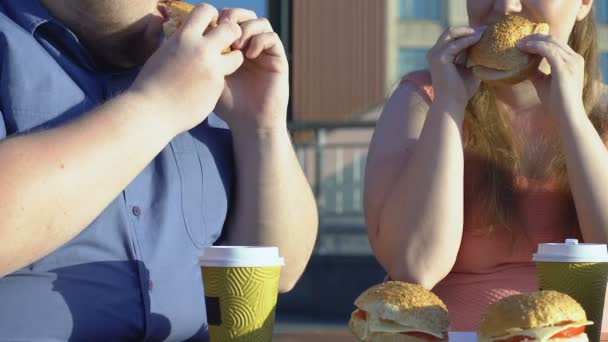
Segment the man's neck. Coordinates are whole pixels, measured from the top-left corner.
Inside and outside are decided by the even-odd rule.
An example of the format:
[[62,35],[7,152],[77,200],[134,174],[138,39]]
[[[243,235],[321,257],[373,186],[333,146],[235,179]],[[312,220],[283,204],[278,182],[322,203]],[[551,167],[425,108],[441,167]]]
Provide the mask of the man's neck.
[[[58,20],[75,34],[87,49],[98,67],[103,70],[128,69],[142,64],[153,52],[158,46],[149,32],[145,23],[139,22],[135,23],[130,27],[120,30],[98,27],[94,30],[88,29],[81,22],[88,19],[77,13],[79,10],[70,5],[67,0],[40,0],[42,5],[46,7],[50,14]],[[158,18],[151,16],[141,20],[152,20],[161,21],[157,26],[162,27],[162,16]]]

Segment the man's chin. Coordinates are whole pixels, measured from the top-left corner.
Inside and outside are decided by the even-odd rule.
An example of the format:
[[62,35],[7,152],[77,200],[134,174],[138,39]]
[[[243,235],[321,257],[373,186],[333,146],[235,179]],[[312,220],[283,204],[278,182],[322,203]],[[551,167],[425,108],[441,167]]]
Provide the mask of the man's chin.
[[108,67],[131,68],[143,65],[160,46],[164,37],[162,27],[162,17],[150,16],[145,25],[140,30],[126,34],[120,33],[99,39],[99,38],[89,45],[98,62]]

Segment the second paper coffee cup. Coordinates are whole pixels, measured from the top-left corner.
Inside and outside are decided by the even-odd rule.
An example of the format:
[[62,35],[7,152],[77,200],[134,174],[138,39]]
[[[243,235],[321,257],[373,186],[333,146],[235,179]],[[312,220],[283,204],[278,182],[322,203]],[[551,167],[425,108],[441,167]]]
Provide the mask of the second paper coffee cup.
[[593,321],[594,325],[587,328],[590,341],[599,341],[601,329],[606,289],[608,278],[608,255],[607,246],[603,244],[588,244],[580,243],[575,239],[569,239],[562,243],[555,243],[539,244],[537,253],[532,257],[536,265],[540,288],[544,290],[555,290],[569,295],[581,304],[585,311],[589,320]]

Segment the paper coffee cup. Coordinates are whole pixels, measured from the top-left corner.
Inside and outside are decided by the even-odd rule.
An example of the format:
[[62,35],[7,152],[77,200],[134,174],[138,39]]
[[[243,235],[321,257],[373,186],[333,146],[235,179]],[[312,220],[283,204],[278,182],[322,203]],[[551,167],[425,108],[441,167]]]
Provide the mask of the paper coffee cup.
[[284,265],[284,259],[279,256],[278,247],[217,247],[206,247],[200,261],[202,271],[210,338],[211,342],[237,341],[260,342],[271,341],[274,327],[274,320],[281,270]]
[[586,312],[588,319],[595,323],[586,329],[590,341],[599,341],[601,329],[606,287],[608,279],[608,253],[606,244],[588,244],[580,243],[575,239],[569,239],[562,243],[555,243],[539,244],[537,253],[533,254],[533,260],[536,264],[540,288],[544,290],[555,290],[569,295],[579,302]]

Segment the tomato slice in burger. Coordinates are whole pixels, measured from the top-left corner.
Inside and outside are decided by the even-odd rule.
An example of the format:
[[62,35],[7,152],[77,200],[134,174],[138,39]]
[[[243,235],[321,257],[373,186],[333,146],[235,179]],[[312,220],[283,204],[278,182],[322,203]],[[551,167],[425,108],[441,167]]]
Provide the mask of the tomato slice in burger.
[[365,311],[358,309],[354,314],[354,316],[362,320],[367,320],[367,315],[366,311]]
[[445,339],[446,338],[442,338],[436,337],[436,336],[421,332],[404,332],[400,334],[411,336],[414,337],[431,341],[441,341]]
[[585,332],[586,326],[581,326],[583,327],[575,327],[569,328],[556,334],[551,337],[552,339],[559,338],[569,338],[577,336]]

